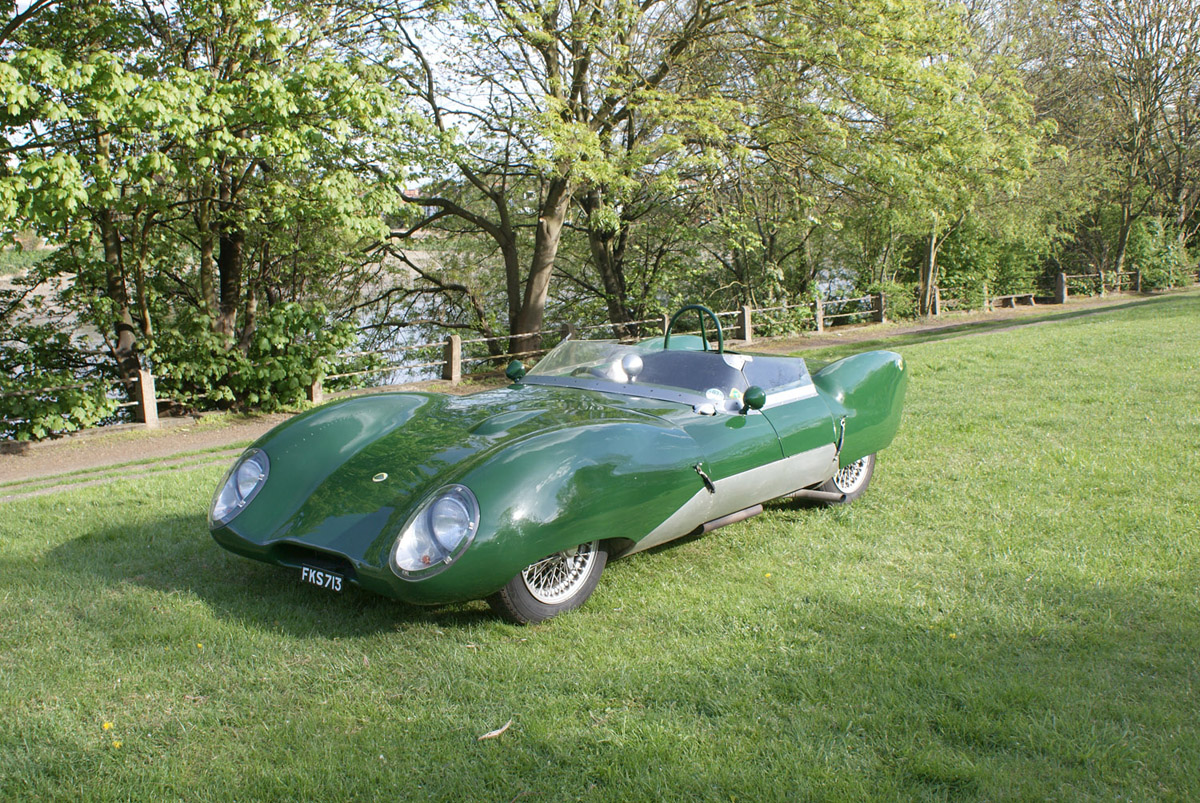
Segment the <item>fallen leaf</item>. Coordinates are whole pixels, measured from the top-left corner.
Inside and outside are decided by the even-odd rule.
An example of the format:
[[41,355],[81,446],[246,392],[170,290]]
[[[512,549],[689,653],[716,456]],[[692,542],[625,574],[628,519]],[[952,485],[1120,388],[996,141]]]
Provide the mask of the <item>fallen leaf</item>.
[[484,734],[478,737],[478,741],[495,738],[498,737],[507,731],[512,724],[513,720],[510,720],[501,727],[497,729]]

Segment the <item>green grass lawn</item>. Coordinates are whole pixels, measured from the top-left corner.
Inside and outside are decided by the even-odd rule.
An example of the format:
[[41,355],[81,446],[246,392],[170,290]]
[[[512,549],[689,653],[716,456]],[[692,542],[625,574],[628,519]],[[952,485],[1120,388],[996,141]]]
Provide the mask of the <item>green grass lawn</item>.
[[[1193,800],[1200,795],[1200,295],[1190,294],[1043,326],[903,347],[912,377],[902,435],[881,456],[872,488],[859,504],[834,510],[777,503],[757,519],[610,565],[593,599],[579,612],[526,629],[498,622],[481,603],[436,610],[411,609],[355,591],[337,597],[298,584],[290,573],[225,554],[208,537],[204,511],[222,469],[210,466],[0,505],[0,795],[5,800],[785,800]],[[512,722],[503,736],[480,742],[477,737]]]
[[0,251],[0,276],[14,275],[21,273],[45,259],[49,252],[44,250],[35,249],[25,250],[18,250],[11,248],[5,248]]

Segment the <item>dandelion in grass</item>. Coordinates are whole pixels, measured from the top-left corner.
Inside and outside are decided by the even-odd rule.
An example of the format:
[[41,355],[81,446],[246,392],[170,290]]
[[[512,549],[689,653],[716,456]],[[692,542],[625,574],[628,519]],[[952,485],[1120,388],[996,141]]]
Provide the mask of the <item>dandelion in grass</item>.
[[110,731],[113,727],[113,722],[109,721],[105,721],[102,725],[102,729],[105,731]]
[[115,749],[119,749],[123,746],[121,741],[114,740],[112,743],[112,748]]

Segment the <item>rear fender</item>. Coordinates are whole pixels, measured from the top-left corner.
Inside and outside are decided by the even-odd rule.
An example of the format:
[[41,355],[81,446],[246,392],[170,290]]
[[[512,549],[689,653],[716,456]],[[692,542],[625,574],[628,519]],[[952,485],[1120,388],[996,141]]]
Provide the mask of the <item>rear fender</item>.
[[906,365],[901,355],[887,351],[873,351],[852,356],[830,364],[813,375],[813,382],[828,404],[836,425],[845,417],[845,427],[839,459],[840,466],[845,466],[861,458],[879,451],[891,443],[899,427],[907,382]]

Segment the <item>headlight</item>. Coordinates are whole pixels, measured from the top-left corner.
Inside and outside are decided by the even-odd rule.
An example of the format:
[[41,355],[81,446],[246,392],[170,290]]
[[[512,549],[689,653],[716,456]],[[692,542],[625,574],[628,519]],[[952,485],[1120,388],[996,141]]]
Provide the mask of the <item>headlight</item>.
[[247,452],[226,475],[213,500],[209,514],[210,526],[223,526],[233,519],[257,494],[264,485],[269,473],[269,461],[265,452],[254,449]]
[[442,488],[423,502],[402,530],[392,551],[391,566],[394,572],[403,579],[417,580],[436,574],[447,567],[463,553],[474,538],[479,523],[479,510],[477,501],[469,489],[459,484]]

